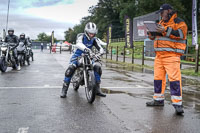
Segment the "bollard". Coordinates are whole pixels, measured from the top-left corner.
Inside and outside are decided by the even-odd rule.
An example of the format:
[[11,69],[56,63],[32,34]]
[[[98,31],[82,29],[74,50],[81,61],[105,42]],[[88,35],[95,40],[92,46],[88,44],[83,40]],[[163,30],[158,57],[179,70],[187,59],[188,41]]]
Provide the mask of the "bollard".
[[61,45],[60,48],[60,55],[62,51]]
[[117,45],[116,57],[116,61],[118,61],[118,47]]

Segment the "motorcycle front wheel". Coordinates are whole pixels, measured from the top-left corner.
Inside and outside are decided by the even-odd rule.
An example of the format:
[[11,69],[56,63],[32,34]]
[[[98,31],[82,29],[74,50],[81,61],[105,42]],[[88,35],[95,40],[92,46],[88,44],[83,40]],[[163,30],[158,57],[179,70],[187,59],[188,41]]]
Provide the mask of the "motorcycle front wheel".
[[19,56],[18,54],[18,59],[20,66],[23,66],[23,58],[21,54]]
[[0,69],[2,72],[6,72],[7,68],[7,64],[6,63],[5,58],[0,58]]
[[93,103],[95,99],[96,93],[95,84],[95,80],[94,71],[92,70],[88,70],[87,75],[87,87],[85,87],[85,89],[86,97],[89,103]]

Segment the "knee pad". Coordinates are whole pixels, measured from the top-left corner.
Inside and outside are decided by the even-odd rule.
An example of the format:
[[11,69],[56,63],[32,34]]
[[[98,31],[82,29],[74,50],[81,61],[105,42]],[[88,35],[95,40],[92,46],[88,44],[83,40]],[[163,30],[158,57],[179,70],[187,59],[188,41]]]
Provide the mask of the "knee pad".
[[76,69],[77,68],[73,65],[70,65],[66,71],[65,74],[66,77],[71,77],[74,73]]
[[94,71],[97,72],[101,77],[102,73],[102,70],[100,66],[96,65],[94,67]]

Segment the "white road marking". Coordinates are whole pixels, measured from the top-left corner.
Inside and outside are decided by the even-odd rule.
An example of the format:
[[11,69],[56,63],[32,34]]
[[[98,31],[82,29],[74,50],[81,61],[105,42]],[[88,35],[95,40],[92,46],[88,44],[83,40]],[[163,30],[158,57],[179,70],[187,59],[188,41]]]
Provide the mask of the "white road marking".
[[28,133],[29,127],[24,128],[24,127],[20,128],[19,128],[17,133]]
[[143,87],[140,85],[135,85],[138,87]]
[[152,86],[142,86],[138,85],[140,86],[127,87],[100,87],[102,88],[113,89],[117,89],[124,88],[131,89],[144,88],[155,88]]
[[23,86],[19,87],[0,87],[0,89],[23,89],[21,88],[26,89],[43,89],[48,88],[46,89],[51,88],[60,88],[63,86]]
[[[41,89],[56,88],[62,88],[62,86],[55,86],[46,85],[42,86],[26,86],[12,87],[14,86],[8,87],[0,87],[0,89]],[[155,88],[152,86],[145,86],[138,85],[134,86],[130,87],[131,86],[127,87],[124,86],[120,87],[106,87],[102,86],[101,88],[112,89],[116,89],[125,88],[130,89],[145,88]]]
[[49,87],[51,86],[47,84],[45,85],[43,86],[45,87]]

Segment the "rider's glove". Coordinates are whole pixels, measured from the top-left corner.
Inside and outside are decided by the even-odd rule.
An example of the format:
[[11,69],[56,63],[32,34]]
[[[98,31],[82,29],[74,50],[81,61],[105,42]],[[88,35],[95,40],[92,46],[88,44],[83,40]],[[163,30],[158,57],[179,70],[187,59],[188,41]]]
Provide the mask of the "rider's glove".
[[12,51],[16,48],[14,47],[12,47],[11,50]]
[[85,48],[84,51],[86,53],[90,53],[88,54],[92,55],[92,53],[91,49],[87,48]]

